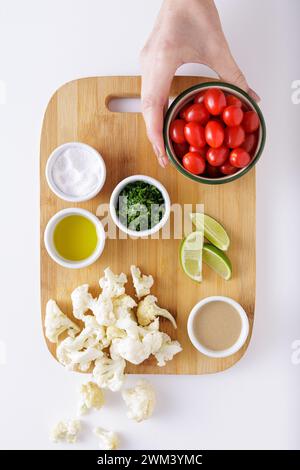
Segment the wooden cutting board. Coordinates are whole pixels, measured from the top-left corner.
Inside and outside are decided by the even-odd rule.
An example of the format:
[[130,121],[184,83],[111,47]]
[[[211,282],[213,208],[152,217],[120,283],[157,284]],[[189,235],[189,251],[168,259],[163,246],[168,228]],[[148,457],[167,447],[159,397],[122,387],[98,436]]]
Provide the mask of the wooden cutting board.
[[[183,176],[171,164],[164,170],[158,165],[151,146],[147,139],[143,119],[140,113],[121,113],[109,111],[107,104],[112,97],[139,97],[141,84],[140,77],[96,77],[77,80],[67,83],[55,92],[48,105],[44,119],[41,138],[40,160],[41,306],[43,324],[46,302],[51,298],[55,299],[63,311],[72,318],[70,296],[73,289],[83,283],[89,283],[93,294],[99,293],[98,282],[105,267],[110,266],[115,273],[125,272],[128,276],[130,264],[136,264],[145,273],[151,273],[156,281],[152,290],[159,300],[159,305],[168,309],[176,316],[178,328],[175,332],[167,321],[161,320],[162,328],[181,343],[183,351],[164,367],[156,367],[156,360],[150,359],[139,366],[128,365],[127,373],[179,374],[201,374],[217,372],[229,368],[242,357],[246,349],[247,344],[237,353],[225,359],[208,358],[195,350],[188,339],[186,326],[189,312],[197,301],[209,295],[224,295],[232,297],[243,305],[249,317],[251,333],[253,323],[255,299],[255,170],[253,169],[241,179],[228,184],[211,186],[196,183]],[[69,270],[58,265],[48,256],[43,243],[43,232],[48,221],[58,210],[76,205],[59,200],[49,189],[45,177],[45,168],[48,157],[54,148],[68,141],[81,141],[94,147],[103,155],[107,168],[107,177],[105,185],[100,194],[92,200],[77,205],[99,215],[99,204],[108,203],[113,188],[120,180],[132,174],[146,174],[158,179],[168,190],[172,203],[189,204],[203,203],[205,212],[222,222],[230,235],[231,245],[228,253],[233,265],[233,278],[226,282],[204,265],[204,282],[198,284],[189,279],[181,269],[178,256],[180,240],[149,240],[141,239],[113,240],[107,239],[105,249],[100,259],[92,266],[79,270]],[[196,77],[174,77],[170,96],[175,96],[188,87],[209,79]],[[55,357],[55,346],[47,341],[49,350]]]

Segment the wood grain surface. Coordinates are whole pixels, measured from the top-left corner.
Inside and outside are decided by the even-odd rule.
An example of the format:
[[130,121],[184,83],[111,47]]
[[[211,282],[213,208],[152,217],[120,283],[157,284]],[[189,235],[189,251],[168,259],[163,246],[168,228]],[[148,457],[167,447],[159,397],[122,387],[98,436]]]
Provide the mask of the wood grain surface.
[[[139,366],[128,365],[126,371],[130,373],[177,374],[203,374],[221,371],[230,367],[242,357],[247,347],[248,343],[237,353],[225,359],[215,359],[209,358],[196,351],[188,339],[186,327],[188,314],[197,301],[209,295],[227,295],[240,302],[247,312],[250,322],[250,337],[252,329],[255,303],[255,170],[253,169],[241,179],[225,185],[213,186],[199,184],[184,177],[171,164],[164,170],[158,165],[150,143],[147,139],[143,119],[140,113],[121,113],[109,111],[107,104],[112,97],[138,97],[140,93],[140,77],[96,77],[76,80],[68,83],[55,92],[49,103],[45,114],[41,138],[40,159],[41,304],[42,322],[44,319],[46,302],[51,298],[55,299],[63,311],[72,318],[70,295],[73,289],[83,283],[89,283],[93,294],[99,293],[98,281],[107,265],[116,273],[124,272],[129,275],[130,264],[136,264],[144,273],[153,275],[155,282],[152,291],[159,299],[159,305],[170,310],[177,319],[178,329],[174,330],[167,320],[161,320],[162,328],[182,344],[183,351],[164,367],[157,367],[154,359],[149,359]],[[189,204],[204,204],[204,211],[219,220],[226,228],[232,241],[228,253],[233,265],[233,278],[226,282],[204,265],[203,283],[198,284],[189,279],[181,270],[178,254],[181,239],[107,239],[105,249],[100,259],[90,267],[78,270],[67,269],[59,266],[48,256],[43,243],[44,229],[50,217],[65,207],[82,207],[102,217],[100,205],[108,203],[112,190],[121,179],[132,174],[146,174],[158,179],[168,190],[172,203]],[[76,205],[62,201],[51,192],[45,179],[45,168],[48,157],[55,147],[68,141],[80,141],[95,147],[102,155],[107,165],[107,177],[105,185],[99,195],[90,201]],[[170,96],[175,96],[188,87],[209,79],[197,77],[174,77]],[[47,341],[49,350],[55,357],[55,346]],[[128,291],[133,294],[130,279]]]

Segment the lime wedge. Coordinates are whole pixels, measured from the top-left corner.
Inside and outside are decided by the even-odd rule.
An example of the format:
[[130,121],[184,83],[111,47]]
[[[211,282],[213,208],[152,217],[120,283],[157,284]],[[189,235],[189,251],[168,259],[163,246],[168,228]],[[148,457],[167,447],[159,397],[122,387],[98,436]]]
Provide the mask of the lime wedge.
[[205,238],[222,251],[226,251],[228,249],[230,242],[228,235],[225,230],[221,224],[211,217],[205,214],[197,213],[191,213],[190,215],[192,222],[195,226],[197,230],[203,230],[203,223],[204,225],[204,234]]
[[218,274],[225,280],[230,280],[232,273],[232,268],[231,263],[228,257],[224,252],[212,245],[208,243],[204,243],[202,257],[203,255],[203,261]]
[[194,231],[189,234],[182,242],[180,248],[180,259],[182,267],[185,273],[192,279],[198,282],[202,281],[202,259],[203,237],[203,233],[200,231]]

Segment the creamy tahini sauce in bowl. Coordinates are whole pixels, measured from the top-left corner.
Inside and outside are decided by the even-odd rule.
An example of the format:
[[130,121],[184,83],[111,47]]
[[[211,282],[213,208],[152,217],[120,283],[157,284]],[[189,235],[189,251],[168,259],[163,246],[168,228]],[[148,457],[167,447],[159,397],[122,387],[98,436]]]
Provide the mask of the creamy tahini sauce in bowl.
[[246,312],[239,303],[228,297],[216,296],[206,298],[200,301],[191,311],[188,321],[188,334],[193,345],[202,353],[211,357],[226,357],[238,351],[244,344],[248,336],[249,330],[249,324]]

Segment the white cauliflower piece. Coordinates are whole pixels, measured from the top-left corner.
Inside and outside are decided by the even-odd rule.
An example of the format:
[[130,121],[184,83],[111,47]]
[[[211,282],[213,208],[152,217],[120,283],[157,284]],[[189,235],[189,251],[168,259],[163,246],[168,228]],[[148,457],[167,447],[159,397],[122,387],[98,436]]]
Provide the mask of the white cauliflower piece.
[[55,425],[51,431],[50,436],[51,441],[56,443],[60,441],[65,441],[69,443],[75,443],[79,434],[81,430],[81,422],[78,420],[71,420],[68,422],[60,421]]
[[53,343],[58,343],[58,339],[60,335],[66,331],[68,331],[69,336],[75,336],[81,329],[63,313],[60,309],[57,304],[54,300],[50,299],[47,303],[46,307],[45,324],[45,334],[48,339]]
[[171,338],[165,333],[161,333],[162,337],[162,344],[158,351],[157,351],[154,355],[158,362],[158,366],[161,367],[166,365],[166,361],[169,361],[173,359],[174,355],[182,351],[182,348],[179,342],[175,340],[171,340]]
[[112,298],[107,295],[107,293],[102,293],[94,302],[91,309],[97,320],[100,325],[108,326],[114,324],[116,319],[113,310],[113,305]]
[[124,372],[126,364],[125,360],[120,357],[113,358],[109,358],[107,354],[104,354],[95,361],[95,366],[93,370],[93,375],[95,380],[97,384],[100,388],[106,388],[112,391],[118,391],[122,387],[125,377]]
[[123,272],[119,275],[115,275],[109,267],[104,270],[104,276],[99,281],[100,286],[103,290],[103,294],[111,298],[117,297],[125,293],[125,288],[124,286],[127,281],[127,277]]
[[113,310],[116,320],[127,317],[128,315],[134,318],[133,310],[132,309],[137,306],[137,304],[134,299],[130,296],[126,294],[123,294],[118,297],[113,299],[112,302],[113,306]]
[[171,313],[168,310],[160,308],[156,303],[158,299],[152,295],[147,295],[144,299],[139,302],[137,310],[137,315],[138,323],[143,326],[147,325],[157,317],[155,316],[161,316],[170,320],[175,329],[178,327],[175,320]]
[[112,326],[108,326],[106,330],[106,338],[109,344],[110,344],[113,339],[125,337],[126,335],[126,331],[123,330],[114,325],[110,325]]
[[159,321],[155,322],[147,327],[141,327],[135,322],[129,319],[123,319],[118,322],[119,327],[126,329],[127,335],[123,338],[118,338],[113,340],[110,349],[110,354],[113,359],[120,357],[136,365],[141,363],[159,350],[162,344],[162,333],[158,331]]
[[103,391],[99,388],[97,384],[91,381],[81,385],[80,392],[80,399],[78,409],[80,415],[86,414],[92,407],[98,410],[103,406],[105,401]]
[[83,284],[75,289],[71,294],[71,298],[73,307],[73,314],[75,318],[79,319],[83,319],[85,313],[89,310],[90,310],[94,303],[94,299],[90,293],[88,292],[89,288],[89,284]]
[[128,417],[138,422],[140,422],[150,417],[153,413],[156,402],[156,398],[154,389],[150,383],[144,380],[140,380],[134,388],[128,389],[122,391],[122,396],[128,409],[127,414]]
[[150,290],[154,282],[153,277],[150,275],[142,275],[140,269],[133,265],[130,268],[133,281],[133,284],[138,298],[144,297],[150,293]]
[[92,362],[104,355],[101,350],[101,346],[97,345],[93,347],[89,346],[85,349],[80,350],[74,347],[74,342],[77,340],[75,339],[68,337],[60,343],[57,348],[56,354],[58,361],[68,369],[73,370],[77,369],[80,371],[84,372],[88,371],[91,366]]
[[105,450],[115,450],[118,448],[119,444],[119,439],[116,433],[112,431],[105,430],[104,428],[98,427],[94,429],[94,433],[96,436],[100,438],[100,448],[102,448]]

